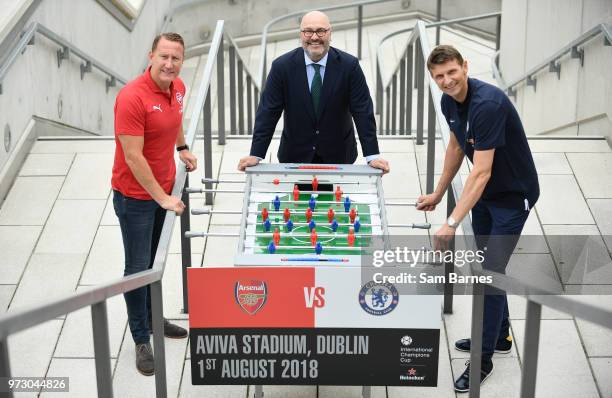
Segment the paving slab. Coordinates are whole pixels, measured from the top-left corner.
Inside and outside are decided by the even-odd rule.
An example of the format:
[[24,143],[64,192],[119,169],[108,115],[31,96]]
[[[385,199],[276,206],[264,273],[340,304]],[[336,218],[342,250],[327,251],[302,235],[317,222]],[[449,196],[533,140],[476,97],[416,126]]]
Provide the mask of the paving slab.
[[115,149],[115,143],[114,139],[101,139],[99,140],[39,140],[35,142],[30,152],[30,153],[39,154],[43,153],[52,154],[88,153],[114,153]]
[[42,229],[42,226],[0,226],[0,246],[2,253],[2,257],[0,260],[0,267],[3,271],[0,275],[0,283],[5,284],[17,284],[21,277]]
[[[508,295],[508,304],[511,323],[511,327],[514,328],[514,320],[524,320],[526,317],[527,300],[523,296],[515,295]],[[553,320],[560,319],[569,320],[573,319],[572,315],[553,309],[549,307],[543,306],[542,311],[541,319],[546,319]]]
[[[169,254],[167,260],[162,281],[163,287],[164,313],[167,318],[172,319],[187,319],[188,315],[182,311],[184,310],[183,302],[182,272],[181,254]],[[195,266],[199,267],[200,262],[201,264],[202,253],[198,254],[192,254],[192,256]]]
[[11,374],[15,376],[44,377],[52,357],[53,352],[64,320],[51,320],[20,332],[9,336],[8,341],[11,370]]
[[570,166],[564,153],[547,153],[537,152],[532,154],[538,175],[549,174],[572,174],[572,170]]
[[107,200],[57,200],[47,221],[35,250],[36,253],[88,253],[91,247],[106,201]]
[[73,162],[59,195],[59,199],[107,199],[111,188],[111,181],[113,158],[113,154],[100,154],[78,153]]
[[612,175],[612,153],[591,153],[587,154],[575,153],[568,153],[567,157],[585,198],[612,198],[612,178],[609,177]]
[[388,153],[385,157],[390,164],[391,172],[382,178],[383,191],[386,199],[395,198],[414,198],[420,196],[421,192],[418,182],[418,178],[416,162],[416,158],[414,153]]
[[597,384],[601,393],[601,397],[612,397],[612,377],[609,375],[612,374],[612,358],[589,358]]
[[247,395],[247,385],[192,385],[191,372],[191,363],[188,359],[184,364],[179,398],[199,398],[203,397],[220,398],[245,398]]
[[[415,153],[418,165],[418,171],[420,175],[427,175],[427,151],[419,151]],[[445,155],[441,150],[437,152],[434,159],[434,174],[441,174],[443,169]],[[468,164],[465,160],[461,166],[459,172],[460,173],[465,175],[469,174]],[[438,144],[441,146],[441,143]]]
[[525,224],[518,242],[513,253],[549,253],[549,249],[541,226],[536,211],[530,211],[529,215]]
[[[181,253],[181,225],[180,220],[178,217],[175,221],[171,239],[169,249],[169,253]],[[208,228],[208,224],[210,217],[205,215],[190,215],[190,230],[195,231],[204,231]],[[201,253],[203,252],[205,240],[202,238],[193,238],[191,241],[191,253]],[[196,199],[193,208],[203,208],[203,200]]]
[[[91,312],[91,307],[86,307],[67,315],[58,342],[54,355],[57,358],[94,358]],[[127,326],[127,315],[125,303],[123,295],[118,295],[107,300],[107,312],[109,328],[110,353],[112,358],[117,358]],[[86,287],[80,287],[77,291],[81,292],[87,289]]]
[[[541,320],[536,385],[536,396],[575,397],[594,397],[598,396],[593,376],[588,365],[587,358],[581,344],[579,335],[572,320]],[[525,342],[524,329],[525,322],[517,319],[514,324],[515,339],[518,351],[522,354]]]
[[92,285],[99,284],[122,277],[124,269],[124,254],[120,226],[104,226],[100,225],[94,239],[79,283],[82,285]]
[[[271,397],[276,398],[284,397],[301,398],[317,398],[317,385],[311,385],[301,386],[299,385],[264,385],[263,390],[264,396],[267,398]],[[248,391],[248,398],[255,398],[255,386],[250,385]]]
[[111,191],[108,196],[100,223],[100,225],[114,225],[118,226],[119,222],[114,210],[113,201],[113,192]]
[[[132,398],[143,397],[152,397],[155,393],[155,378],[152,376],[144,376],[139,373],[135,366],[135,347],[129,330],[126,330],[114,375],[114,395],[118,397],[128,397]],[[186,344],[188,339],[164,339],[165,351],[168,397],[174,397],[178,396],[184,364]],[[187,327],[187,323],[184,321],[175,322],[183,327]],[[151,338],[151,343],[153,346],[153,341]]]
[[394,153],[398,152],[401,153],[405,153],[414,152],[414,141],[412,138],[396,139],[381,139],[379,136],[378,143],[381,157],[386,158],[386,153]]
[[17,285],[4,284],[0,286],[0,313],[4,313],[7,309],[16,289]]
[[65,176],[68,172],[75,156],[74,154],[40,154],[31,153],[27,157],[19,172],[19,176]]
[[529,145],[532,152],[548,152],[587,153],[594,153],[598,152],[605,153],[610,153],[612,150],[605,139],[590,140],[578,139],[555,139],[551,137],[546,139],[529,139]]
[[539,199],[535,207],[542,224],[595,224],[585,200],[576,181],[572,175],[541,175],[539,178],[541,194]]
[[612,258],[606,246],[595,225],[545,225],[544,229],[562,282],[570,284],[584,284],[588,285],[607,284],[612,284]]
[[33,254],[15,293],[13,300],[10,305],[11,310],[20,307],[26,307],[30,305],[39,305],[50,300],[65,296],[75,291],[85,260],[86,254]]
[[507,275],[516,279],[520,282],[552,292],[559,294],[563,292],[563,288],[560,282],[560,278],[552,258],[550,254],[515,254],[512,255],[506,268]]
[[[612,341],[612,330],[603,327],[591,322],[587,321],[576,316],[576,323],[586,352],[589,357],[612,357],[612,345],[608,342]],[[602,308],[608,311],[612,310],[612,296],[606,295],[582,295],[578,296],[571,296],[574,300]]]
[[[208,237],[206,240],[206,249],[204,256],[203,266],[223,267],[228,266],[233,266],[238,243],[238,238],[212,237]],[[208,232],[214,232],[231,233],[236,232],[236,226],[223,226],[211,225]]]
[[[95,361],[94,359],[74,358],[53,358],[50,365],[47,377],[69,377],[69,391],[61,393],[53,392],[41,393],[40,397],[49,398],[60,397],[74,397],[76,398],[97,396],[97,387]],[[115,360],[111,360],[111,369],[114,368]]]
[[0,225],[44,225],[56,199],[65,177],[44,177],[17,177],[12,187],[5,200],[0,206]]
[[[215,197],[214,204],[212,208],[214,210],[221,211],[225,210],[234,211],[242,211],[243,205],[244,195],[218,193]],[[239,226],[242,218],[241,214],[214,214],[210,216],[210,223],[217,225],[232,225]],[[231,188],[235,190],[240,188]],[[236,227],[236,232],[239,230]]]
[[[362,398],[362,386],[319,386],[318,393],[318,398]],[[385,387],[381,386],[371,386],[371,398],[386,398],[387,395]]]
[[603,238],[607,245],[609,250],[612,251],[612,199],[588,199],[587,203],[601,233]]

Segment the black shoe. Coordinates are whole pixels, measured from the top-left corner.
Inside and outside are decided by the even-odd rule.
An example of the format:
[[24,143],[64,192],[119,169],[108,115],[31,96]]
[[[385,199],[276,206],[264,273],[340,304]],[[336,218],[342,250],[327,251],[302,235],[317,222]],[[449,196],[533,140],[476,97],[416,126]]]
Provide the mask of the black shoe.
[[[504,339],[497,341],[495,349],[495,353],[510,353],[512,346],[512,336],[509,336]],[[471,341],[468,337],[468,339],[462,339],[455,342],[455,349],[459,351],[465,352],[469,352],[471,347]]]
[[146,376],[150,376],[154,374],[154,359],[152,349],[150,343],[146,343],[142,344],[136,344],[136,367],[138,371],[142,374]]
[[[187,330],[177,325],[171,323],[166,319],[164,318],[164,337],[179,339],[186,338],[188,334]],[[150,334],[153,334],[152,324],[149,325]]]
[[[460,393],[469,392],[470,385],[469,382],[470,364],[468,360],[466,363],[467,367],[460,377],[455,381],[454,386],[455,391]],[[493,364],[490,360],[488,361],[483,361],[481,364],[481,372],[480,385],[492,374],[493,368]]]

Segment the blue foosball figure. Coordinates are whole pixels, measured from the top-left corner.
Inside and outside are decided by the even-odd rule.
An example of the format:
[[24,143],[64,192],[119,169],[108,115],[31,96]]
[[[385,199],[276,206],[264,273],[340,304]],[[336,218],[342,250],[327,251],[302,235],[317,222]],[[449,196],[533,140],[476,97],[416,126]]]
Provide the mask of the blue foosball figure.
[[316,206],[316,201],[314,197],[315,196],[311,196],[311,197],[308,204],[311,210],[314,211]]
[[289,219],[286,224],[287,231],[290,232],[292,231],[294,224],[291,219]]
[[273,242],[269,242],[271,243],[268,246],[268,252],[271,254],[275,253],[276,248]]
[[338,228],[339,225],[336,219],[335,218],[332,222],[331,227],[333,232],[336,232]]
[[318,256],[319,255],[322,253],[323,249],[322,244],[319,242],[317,242],[315,246],[315,252]]
[[309,226],[309,229],[312,233],[312,230],[316,228],[316,224],[314,220],[311,220],[308,226]]
[[279,211],[280,209],[280,205],[281,203],[278,195],[274,198],[273,204],[275,211]]
[[270,232],[271,228],[271,223],[269,219],[266,219],[263,224],[264,226],[265,232]]
[[351,202],[349,197],[347,195],[345,198],[344,204],[345,212],[349,212],[351,206]]

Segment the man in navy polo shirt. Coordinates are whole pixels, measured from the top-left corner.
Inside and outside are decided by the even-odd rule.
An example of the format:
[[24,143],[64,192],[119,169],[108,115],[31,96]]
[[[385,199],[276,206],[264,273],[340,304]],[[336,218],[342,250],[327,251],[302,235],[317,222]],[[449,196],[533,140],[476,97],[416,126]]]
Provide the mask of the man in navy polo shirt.
[[[521,121],[509,98],[497,87],[467,76],[467,62],[453,46],[439,45],[431,52],[427,64],[430,74],[444,94],[441,103],[442,110],[452,133],[445,157],[443,171],[434,194],[419,196],[417,209],[428,211],[434,210],[458,171],[466,154],[473,164],[462,194],[448,220],[436,233],[434,237],[436,248],[446,247],[462,219],[471,211],[473,228],[479,250],[487,249],[482,267],[497,272],[503,273],[518,240],[529,213],[539,196],[539,185],[535,167]],[[507,299],[505,293],[487,286],[485,290],[481,371],[481,383],[491,374],[493,369],[492,356],[494,352],[510,353],[512,343],[509,328]],[[459,392],[469,392],[469,363],[467,368],[455,382],[455,390]],[[455,348],[461,351],[470,351],[470,339],[463,339],[455,342]]]

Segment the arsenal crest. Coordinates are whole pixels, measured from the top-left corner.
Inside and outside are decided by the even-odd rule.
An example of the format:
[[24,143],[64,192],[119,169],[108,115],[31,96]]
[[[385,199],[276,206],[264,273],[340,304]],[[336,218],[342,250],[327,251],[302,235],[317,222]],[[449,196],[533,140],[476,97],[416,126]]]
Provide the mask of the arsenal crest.
[[267,298],[267,284],[263,281],[252,280],[248,281],[237,281],[235,285],[235,298],[240,307],[250,315],[254,315],[256,313],[265,305]]

